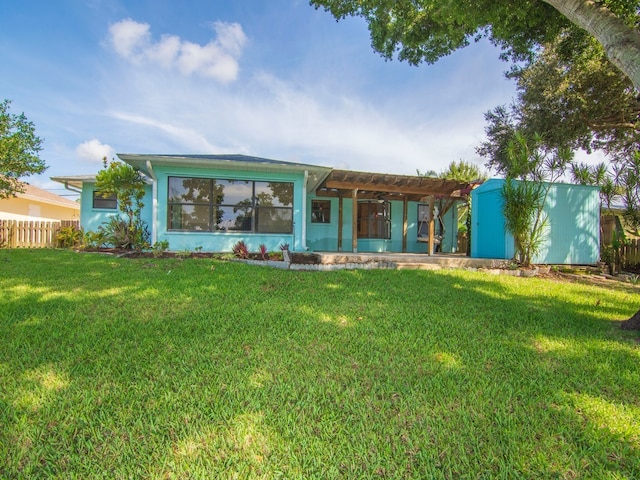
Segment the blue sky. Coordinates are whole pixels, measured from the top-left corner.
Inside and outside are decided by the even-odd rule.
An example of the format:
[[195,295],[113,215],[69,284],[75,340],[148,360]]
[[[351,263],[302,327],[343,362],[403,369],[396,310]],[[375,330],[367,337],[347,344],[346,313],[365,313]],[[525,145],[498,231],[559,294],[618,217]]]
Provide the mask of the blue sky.
[[11,112],[25,113],[45,142],[41,156],[49,166],[45,174],[26,180],[60,194],[60,185],[49,181],[50,176],[97,173],[103,156],[114,157],[116,153],[236,153],[357,170],[409,174],[428,170],[443,171],[451,161],[463,159],[482,166],[485,160],[475,155],[475,147],[484,139],[484,112],[513,98],[515,86],[502,75],[509,66],[498,59],[499,52],[486,42],[472,45],[434,64],[414,67],[396,60],[387,62],[372,50],[365,21],[351,18],[338,22],[328,13],[312,8],[306,0],[194,0],[179,2],[167,0],[62,0],[57,2],[0,0],[0,97],[12,100]]

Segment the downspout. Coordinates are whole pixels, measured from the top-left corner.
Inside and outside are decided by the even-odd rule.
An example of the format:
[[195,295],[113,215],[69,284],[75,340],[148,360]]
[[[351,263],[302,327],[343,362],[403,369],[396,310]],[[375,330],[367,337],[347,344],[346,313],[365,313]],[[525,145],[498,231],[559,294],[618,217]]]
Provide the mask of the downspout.
[[157,177],[156,177],[150,160],[147,160],[146,163],[147,169],[151,177],[152,181],[152,221],[151,244],[154,245],[157,243],[157,233],[158,227],[157,214],[158,210],[157,191]]
[[65,189],[75,193],[81,194],[82,193],[82,189],[79,190],[75,188],[72,188],[66,180],[64,183],[64,185]]
[[309,173],[308,175],[308,170],[304,170],[304,174],[302,202],[302,216],[301,239],[302,246],[305,251],[308,250],[306,234],[307,228],[307,207],[306,209],[307,201],[307,184]]

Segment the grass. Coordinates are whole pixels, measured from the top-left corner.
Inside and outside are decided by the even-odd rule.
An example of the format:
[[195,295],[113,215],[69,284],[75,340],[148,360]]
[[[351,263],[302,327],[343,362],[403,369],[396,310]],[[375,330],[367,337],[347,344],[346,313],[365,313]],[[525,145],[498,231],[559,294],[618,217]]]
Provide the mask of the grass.
[[614,321],[627,318],[639,308],[638,293],[631,287],[614,289],[549,280],[495,276],[459,270],[299,272],[270,269],[208,259],[126,259],[56,250],[0,250],[0,478],[567,478],[640,478],[640,351],[637,332],[620,331]]

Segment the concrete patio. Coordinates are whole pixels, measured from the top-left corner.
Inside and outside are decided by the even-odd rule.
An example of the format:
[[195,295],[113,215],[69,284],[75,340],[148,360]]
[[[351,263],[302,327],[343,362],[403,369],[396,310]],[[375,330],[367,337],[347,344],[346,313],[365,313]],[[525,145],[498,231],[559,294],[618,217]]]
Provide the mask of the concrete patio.
[[508,268],[510,261],[501,259],[494,259],[472,258],[462,254],[437,254],[431,255],[415,253],[376,253],[328,252],[312,252],[319,260],[319,265],[354,265],[357,269],[357,265],[378,265],[384,268],[411,269],[469,268],[480,268],[493,269]]

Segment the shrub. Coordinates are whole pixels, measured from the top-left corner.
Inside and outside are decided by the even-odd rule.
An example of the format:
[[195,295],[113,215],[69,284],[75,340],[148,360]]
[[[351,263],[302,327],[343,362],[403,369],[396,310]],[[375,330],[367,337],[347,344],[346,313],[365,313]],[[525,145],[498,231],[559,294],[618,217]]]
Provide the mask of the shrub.
[[102,232],[89,231],[84,233],[83,238],[82,244],[85,249],[97,249],[105,246],[107,242],[105,236]]
[[149,233],[146,225],[135,223],[131,225],[126,221],[117,216],[113,216],[109,220],[98,227],[98,232],[102,237],[102,243],[107,244],[115,248],[142,250],[150,245],[148,243]]
[[283,259],[283,253],[280,251],[273,251],[275,252],[271,252],[268,254],[268,258],[275,261],[282,261]]
[[236,257],[243,259],[247,259],[249,256],[249,251],[247,246],[245,242],[243,241],[239,241],[233,246],[232,250]]
[[82,230],[78,228],[74,225],[69,226],[61,227],[56,236],[57,246],[60,248],[73,248],[82,245],[83,241],[83,234]]
[[154,257],[161,257],[169,248],[169,242],[165,240],[166,241],[155,242],[152,248],[152,252]]
[[269,256],[268,251],[268,250],[265,244],[260,244],[259,247],[259,252],[262,259],[263,260],[267,260]]

